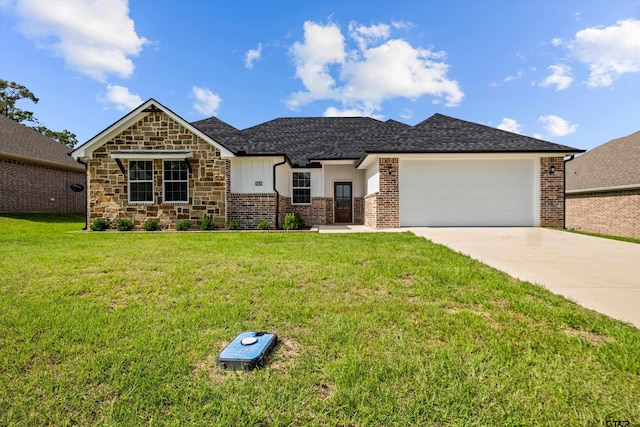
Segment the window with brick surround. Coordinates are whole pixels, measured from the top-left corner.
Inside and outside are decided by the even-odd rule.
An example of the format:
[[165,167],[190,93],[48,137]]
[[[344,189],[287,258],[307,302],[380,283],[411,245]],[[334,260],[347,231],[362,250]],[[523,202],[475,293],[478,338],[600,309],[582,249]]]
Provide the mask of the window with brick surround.
[[189,201],[188,194],[188,172],[187,167],[184,161],[164,161],[163,188],[163,201],[167,203],[185,203]]
[[146,203],[153,203],[153,162],[147,160],[143,161],[135,160],[129,160],[129,186],[128,190],[129,198],[129,202]]
[[292,204],[311,204],[311,185],[310,172],[293,172],[292,179],[293,177],[292,186]]

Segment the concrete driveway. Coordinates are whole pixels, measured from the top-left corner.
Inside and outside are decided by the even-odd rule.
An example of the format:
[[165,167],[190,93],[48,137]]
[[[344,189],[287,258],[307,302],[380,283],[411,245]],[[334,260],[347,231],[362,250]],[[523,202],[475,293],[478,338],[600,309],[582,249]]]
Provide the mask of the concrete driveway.
[[402,229],[449,247],[517,278],[542,285],[555,293],[569,298],[586,307],[624,321],[629,322],[640,328],[640,245],[636,244],[540,228],[428,228],[421,227]]

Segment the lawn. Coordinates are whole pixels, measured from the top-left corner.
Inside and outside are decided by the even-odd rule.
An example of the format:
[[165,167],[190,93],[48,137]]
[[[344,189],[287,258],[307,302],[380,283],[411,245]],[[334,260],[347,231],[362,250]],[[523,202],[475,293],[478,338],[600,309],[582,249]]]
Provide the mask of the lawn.
[[[581,307],[539,287],[513,279],[478,262],[409,233],[331,234],[232,233],[74,232],[84,225],[82,217],[2,216],[0,226],[0,425],[355,425],[499,426],[514,425],[605,425],[607,420],[626,420],[640,424],[640,330]],[[249,329],[276,333],[282,341],[265,368],[248,373],[223,371],[215,366],[216,354],[238,333]]]

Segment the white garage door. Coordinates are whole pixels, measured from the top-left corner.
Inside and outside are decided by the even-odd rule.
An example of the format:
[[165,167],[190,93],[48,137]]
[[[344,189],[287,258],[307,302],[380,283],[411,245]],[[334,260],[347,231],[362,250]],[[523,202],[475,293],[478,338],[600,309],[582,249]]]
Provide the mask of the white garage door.
[[516,160],[401,160],[399,180],[400,218],[401,226],[535,226],[538,207],[535,173],[535,161],[528,159]]

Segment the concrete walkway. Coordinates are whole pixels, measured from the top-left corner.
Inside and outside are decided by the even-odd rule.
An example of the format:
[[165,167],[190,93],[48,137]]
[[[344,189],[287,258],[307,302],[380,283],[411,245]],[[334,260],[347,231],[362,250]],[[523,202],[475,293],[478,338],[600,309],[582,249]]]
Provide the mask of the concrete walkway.
[[631,323],[640,329],[640,245],[636,244],[540,228],[428,228],[421,227],[400,229],[442,244],[520,279],[539,284],[584,306],[618,319]]

